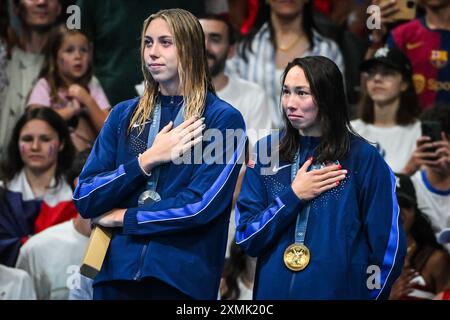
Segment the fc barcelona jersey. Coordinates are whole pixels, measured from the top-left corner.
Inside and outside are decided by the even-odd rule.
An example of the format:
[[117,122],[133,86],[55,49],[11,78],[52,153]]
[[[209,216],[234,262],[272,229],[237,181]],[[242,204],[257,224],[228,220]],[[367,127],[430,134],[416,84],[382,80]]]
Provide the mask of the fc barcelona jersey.
[[450,104],[450,66],[448,62],[450,47],[450,31],[444,30],[430,30],[426,24],[425,18],[421,17],[399,26],[393,29],[388,40],[388,45],[397,47],[405,53],[411,61],[413,69],[413,81],[423,109],[429,108],[439,102]]

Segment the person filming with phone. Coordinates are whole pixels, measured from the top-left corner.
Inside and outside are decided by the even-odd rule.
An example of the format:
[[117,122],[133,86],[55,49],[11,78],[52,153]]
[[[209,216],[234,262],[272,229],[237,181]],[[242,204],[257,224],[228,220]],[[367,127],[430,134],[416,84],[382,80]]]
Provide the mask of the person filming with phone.
[[[413,174],[412,178],[417,194],[417,203],[418,207],[429,219],[433,229],[436,233],[445,228],[450,227],[450,126],[450,107],[443,105],[430,109],[423,113],[421,117],[422,127],[422,136],[417,141],[417,147],[406,167],[407,174]],[[447,249],[450,248],[447,244]]]

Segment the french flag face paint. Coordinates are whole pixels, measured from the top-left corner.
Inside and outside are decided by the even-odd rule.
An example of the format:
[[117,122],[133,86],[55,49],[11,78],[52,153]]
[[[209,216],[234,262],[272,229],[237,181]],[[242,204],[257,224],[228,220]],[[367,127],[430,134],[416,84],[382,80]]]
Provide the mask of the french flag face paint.
[[27,147],[26,143],[20,142],[19,145],[20,153],[22,156],[26,154],[28,148]]
[[48,154],[51,159],[54,155],[54,145],[50,145],[49,148]]
[[19,139],[19,142],[18,142],[20,153],[28,153],[33,149],[33,145],[36,145],[34,136],[33,138],[28,136],[24,138],[26,139]]
[[55,143],[50,144],[48,151],[48,157],[52,159],[56,157],[59,149],[59,143],[57,142],[53,142]]

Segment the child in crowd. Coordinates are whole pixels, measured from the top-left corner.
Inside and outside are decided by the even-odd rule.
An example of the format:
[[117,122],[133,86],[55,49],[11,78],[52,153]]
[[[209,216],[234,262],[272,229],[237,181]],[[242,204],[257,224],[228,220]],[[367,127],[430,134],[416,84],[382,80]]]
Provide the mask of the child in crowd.
[[40,78],[31,92],[27,104],[28,108],[43,107],[52,107],[67,121],[70,128],[72,140],[77,150],[81,151],[91,147],[107,116],[110,105],[99,82],[92,74],[92,47],[87,35],[79,30],[70,30],[62,25],[55,29],[50,39],[45,65],[40,74]]

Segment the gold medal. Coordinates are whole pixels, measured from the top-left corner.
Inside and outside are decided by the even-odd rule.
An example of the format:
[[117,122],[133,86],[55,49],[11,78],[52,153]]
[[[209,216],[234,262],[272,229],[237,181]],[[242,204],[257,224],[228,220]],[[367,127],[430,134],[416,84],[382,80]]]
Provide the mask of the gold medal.
[[300,271],[306,268],[309,263],[310,259],[310,252],[308,248],[304,245],[299,243],[294,243],[287,247],[284,253],[284,262],[287,268],[293,271]]

